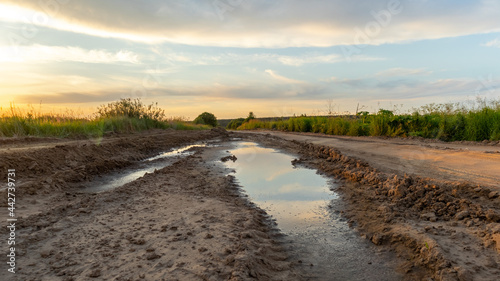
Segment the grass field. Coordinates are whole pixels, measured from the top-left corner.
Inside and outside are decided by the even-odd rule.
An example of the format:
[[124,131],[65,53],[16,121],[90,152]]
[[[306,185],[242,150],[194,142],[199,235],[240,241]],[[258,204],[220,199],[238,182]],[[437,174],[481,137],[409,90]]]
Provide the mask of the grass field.
[[306,132],[321,133],[333,135],[366,136],[379,136],[402,137],[416,136],[451,141],[470,140],[468,141],[500,140],[500,101],[477,101],[473,105],[453,104],[431,104],[407,114],[395,114],[391,111],[382,109],[373,114],[362,112],[352,116],[334,116],[330,117],[318,116],[306,116],[296,117],[285,120],[278,118],[272,121],[263,121],[256,119],[247,120],[243,123],[241,118],[229,124],[227,128],[240,130],[257,129],[266,129],[299,132]]
[[85,137],[99,137],[110,132],[127,132],[138,131],[156,128],[163,129],[171,128],[179,130],[196,130],[207,129],[210,127],[203,125],[196,125],[179,118],[175,118],[167,119],[163,110],[158,107],[154,104],[149,105],[145,105],[139,100],[123,99],[119,101],[100,106],[95,113],[90,116],[85,118],[77,117],[73,113],[57,114],[55,113],[43,114],[32,107],[25,109],[17,108],[12,106],[6,110],[2,109],[0,117],[0,137],[19,137],[23,136],[52,137],[74,137],[78,138]]

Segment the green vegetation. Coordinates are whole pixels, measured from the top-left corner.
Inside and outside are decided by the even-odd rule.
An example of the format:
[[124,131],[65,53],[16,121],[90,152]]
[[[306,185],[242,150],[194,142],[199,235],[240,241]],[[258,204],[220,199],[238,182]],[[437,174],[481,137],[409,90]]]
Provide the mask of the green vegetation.
[[232,120],[225,128],[235,130],[239,128],[243,123],[247,123],[251,120],[257,119],[256,118],[253,112],[249,112],[249,114],[247,118],[240,118]]
[[[500,101],[489,102],[480,101],[479,106],[467,107],[462,104],[431,104],[416,110],[410,114],[395,114],[391,111],[382,109],[376,114],[370,114],[366,112],[361,112],[356,116],[341,116],[333,117],[315,116],[309,117],[305,116],[289,118],[290,119],[278,118],[272,121],[261,121],[257,119],[246,120],[236,128],[240,130],[255,129],[266,129],[288,131],[321,133],[333,135],[406,137],[415,136],[451,141],[470,140],[468,141],[500,140]],[[229,129],[234,129],[241,119],[230,123]]]
[[205,112],[201,114],[193,121],[196,124],[208,125],[214,127],[218,126],[217,119],[214,114],[206,112]]
[[129,132],[138,131],[156,128],[163,129],[171,128],[181,130],[188,130],[207,129],[209,126],[199,125],[194,125],[180,118],[172,119],[166,119],[164,111],[157,106],[157,104],[145,105],[138,99],[133,100],[129,99],[122,99],[119,101],[100,106],[92,117],[75,117],[75,114],[70,113],[62,114],[43,114],[31,108],[26,112],[18,108],[11,106],[7,112],[1,110],[0,121],[0,137],[8,137],[31,136],[46,137],[50,136],[59,137],[100,137],[107,133],[116,132]]
[[228,129],[235,130],[242,125],[245,121],[245,119],[243,118],[237,118],[239,119],[234,119],[225,127]]
[[244,118],[244,122],[247,122],[251,120],[256,119],[256,117],[253,112],[249,112],[248,116],[245,120]]

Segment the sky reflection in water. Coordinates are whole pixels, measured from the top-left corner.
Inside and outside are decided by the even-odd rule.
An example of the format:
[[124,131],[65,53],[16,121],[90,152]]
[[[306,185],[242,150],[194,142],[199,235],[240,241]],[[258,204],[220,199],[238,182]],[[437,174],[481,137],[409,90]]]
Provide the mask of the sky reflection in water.
[[328,212],[326,208],[329,201],[338,197],[329,189],[329,184],[325,178],[317,174],[314,170],[303,168],[294,168],[291,162],[294,157],[269,148],[264,148],[255,143],[247,142],[241,142],[230,152],[238,158],[236,162],[227,161],[226,165],[236,171],[235,176],[252,201],[265,210],[277,220],[279,228],[286,233],[301,232],[316,226],[323,226],[328,223]]

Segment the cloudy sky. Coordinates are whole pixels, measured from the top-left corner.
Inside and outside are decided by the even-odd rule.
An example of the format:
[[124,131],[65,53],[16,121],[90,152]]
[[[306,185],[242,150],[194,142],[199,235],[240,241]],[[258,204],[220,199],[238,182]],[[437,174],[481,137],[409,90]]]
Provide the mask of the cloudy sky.
[[85,0],[1,0],[0,5],[0,106],[31,104],[54,110],[67,108],[90,112],[101,104],[124,98],[139,98],[148,103],[155,101],[171,116],[195,117],[203,111],[210,111],[220,118],[242,117],[252,110],[257,116],[283,116],[297,114],[325,114],[329,103],[336,112],[354,112],[358,104],[367,111],[403,106],[403,111],[429,103],[458,102],[478,98],[500,98],[500,1],[492,0],[302,0]]

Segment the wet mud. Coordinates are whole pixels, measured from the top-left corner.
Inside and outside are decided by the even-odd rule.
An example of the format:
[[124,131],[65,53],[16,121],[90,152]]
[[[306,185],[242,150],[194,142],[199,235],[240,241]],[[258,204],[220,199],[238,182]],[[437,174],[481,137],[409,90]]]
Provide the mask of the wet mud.
[[[369,158],[356,157],[335,147],[301,140],[288,140],[267,134],[239,134],[217,129],[211,131],[186,132],[169,130],[156,130],[137,134],[108,136],[97,140],[21,139],[16,142],[4,140],[0,147],[0,170],[16,169],[18,184],[16,191],[16,214],[18,219],[16,232],[17,272],[15,276],[0,276],[15,280],[311,280],[315,277],[303,267],[307,260],[297,257],[294,244],[286,241],[265,210],[257,206],[241,193],[241,188],[233,175],[228,175],[221,158],[225,157],[218,147],[193,147],[185,157],[179,157],[131,182],[99,193],[82,192],[91,183],[95,183],[109,175],[138,167],[148,159],[177,148],[208,141],[227,144],[237,137],[245,141],[253,141],[297,156],[293,164],[319,170],[324,176],[338,183],[333,189],[341,198],[325,210],[351,226],[346,231],[356,230],[356,236],[334,237],[330,239],[363,239],[382,252],[393,253],[398,272],[403,274],[402,280],[496,280],[500,273],[500,200],[498,192],[489,181],[485,184],[441,178],[430,172],[428,178],[419,173],[394,172],[397,164],[386,170]],[[0,204],[3,209],[7,207],[6,190],[2,190]],[[360,270],[379,265],[380,261],[371,259]],[[229,157],[225,163],[238,163],[239,157]],[[0,181],[6,182],[6,173],[0,173]],[[7,229],[1,228],[0,235],[8,235]],[[1,221],[6,221],[6,212],[0,215]],[[342,262],[332,256],[331,263]]]

